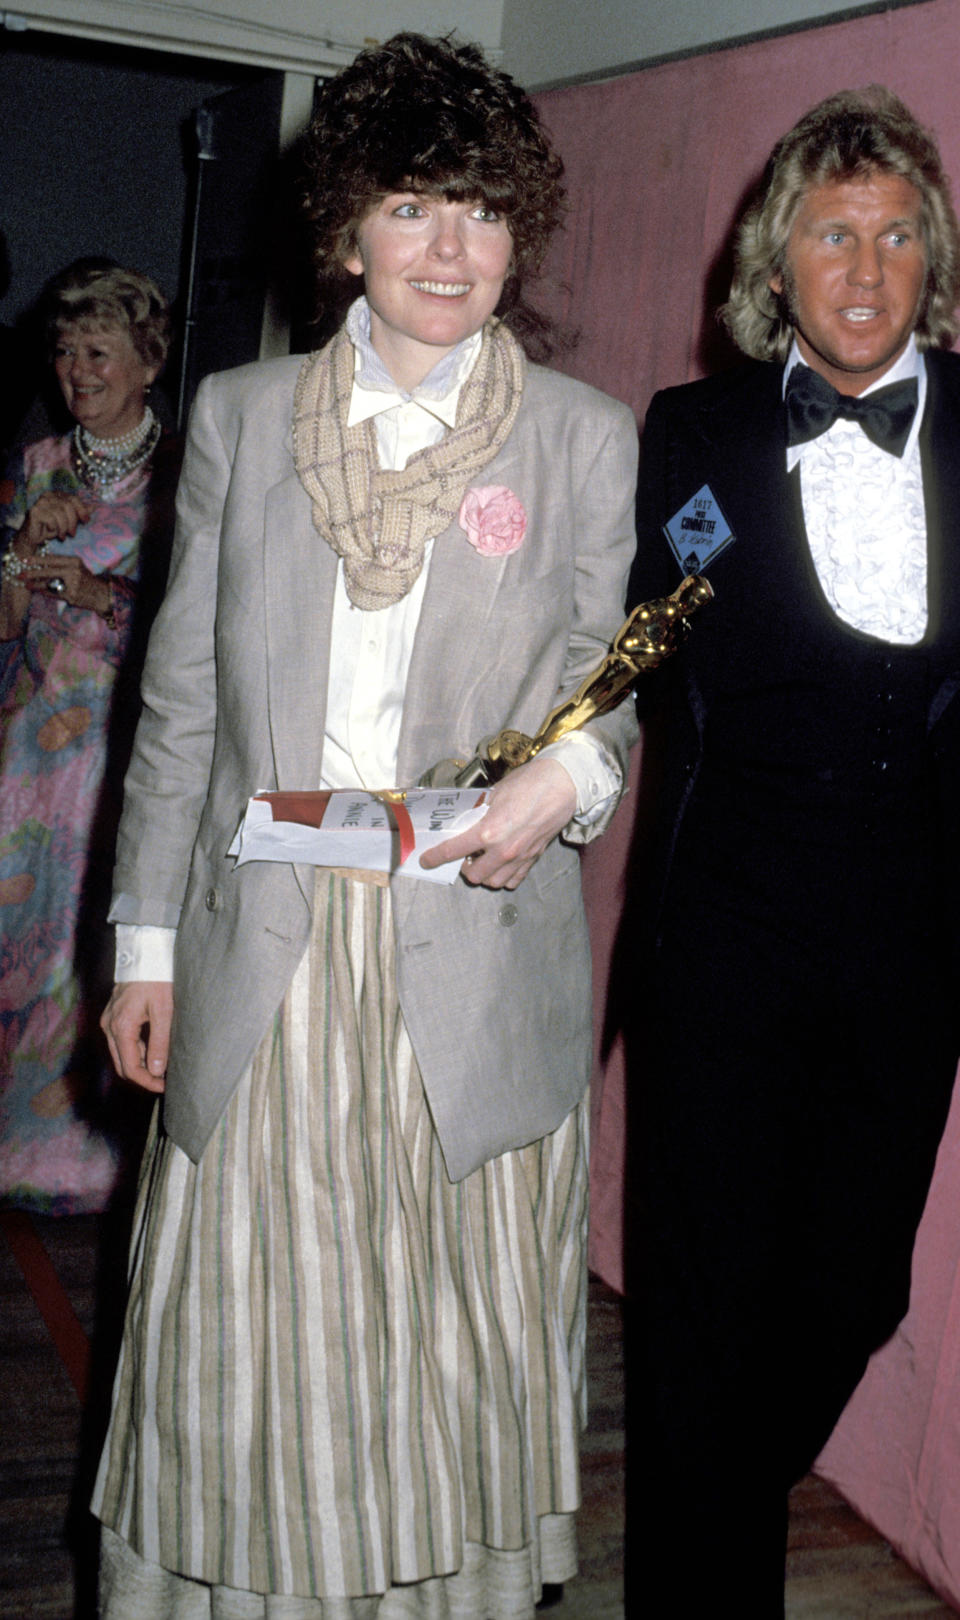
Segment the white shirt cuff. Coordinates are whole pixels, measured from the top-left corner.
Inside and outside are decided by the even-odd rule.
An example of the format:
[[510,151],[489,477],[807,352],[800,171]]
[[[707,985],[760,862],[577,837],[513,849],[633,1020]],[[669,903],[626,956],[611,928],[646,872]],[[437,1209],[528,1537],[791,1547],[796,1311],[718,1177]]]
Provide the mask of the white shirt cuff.
[[576,787],[577,809],[570,826],[588,827],[600,819],[623,787],[621,771],[597,739],[584,731],[577,731],[544,748],[539,757],[555,758],[567,771]]
[[141,924],[116,924],[115,979],[117,983],[140,981],[172,982],[174,950],[177,930],[173,928]]

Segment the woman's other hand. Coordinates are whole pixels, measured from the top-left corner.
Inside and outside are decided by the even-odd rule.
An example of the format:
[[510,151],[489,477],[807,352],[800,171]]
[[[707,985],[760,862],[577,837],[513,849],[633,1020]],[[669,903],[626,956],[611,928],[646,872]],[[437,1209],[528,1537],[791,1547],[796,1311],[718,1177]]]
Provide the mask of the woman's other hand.
[[554,758],[538,758],[507,774],[491,791],[489,809],[476,825],[421,855],[421,866],[431,869],[451,860],[463,859],[461,874],[468,883],[495,888],[517,889],[546,847],[576,813],[576,790],[568,771]]
[[88,520],[94,509],[94,503],[90,495],[80,492],[47,492],[39,497],[28,512],[14,546],[17,554],[23,562],[38,554],[41,547],[51,540],[72,537],[79,526]]
[[79,557],[47,554],[33,558],[22,566],[17,578],[19,583],[32,591],[47,592],[75,607],[96,612],[106,617],[112,606],[112,592],[109,576],[93,574]]
[[173,986],[167,981],[131,981],[115,985],[110,999],[100,1021],[114,1065],[119,1075],[154,1093],[164,1091],[173,1009]]

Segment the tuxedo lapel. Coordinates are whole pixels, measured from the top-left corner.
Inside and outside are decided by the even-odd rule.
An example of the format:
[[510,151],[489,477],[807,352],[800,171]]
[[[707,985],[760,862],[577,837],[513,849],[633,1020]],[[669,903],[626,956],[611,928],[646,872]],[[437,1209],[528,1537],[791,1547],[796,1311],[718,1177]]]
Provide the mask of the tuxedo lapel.
[[782,369],[778,366],[757,364],[738,369],[705,405],[698,403],[687,432],[677,435],[670,445],[668,519],[681,509],[705,483],[710,488],[734,537],[727,550],[703,568],[718,592],[727,592],[744,573],[756,581],[761,573],[786,581],[806,547],[798,478],[787,475],[785,423],[782,396]]
[[947,357],[933,351],[926,356],[928,386],[926,407],[920,436],[929,566],[930,636],[939,637],[944,634],[953,642],[960,633],[960,385],[955,364],[943,364]]
[[310,502],[297,477],[293,473],[267,491],[264,506],[264,590],[267,655],[267,711],[279,788],[312,788],[319,784],[323,743],[329,660],[330,629],[338,558],[313,527]]

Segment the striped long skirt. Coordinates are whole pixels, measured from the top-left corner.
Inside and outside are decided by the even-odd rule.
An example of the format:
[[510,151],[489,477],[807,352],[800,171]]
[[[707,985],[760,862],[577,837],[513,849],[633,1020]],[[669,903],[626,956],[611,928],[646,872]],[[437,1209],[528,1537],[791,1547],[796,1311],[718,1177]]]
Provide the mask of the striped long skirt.
[[197,1167],[156,1126],[144,1162],[133,1243],[129,1305],[111,1421],[93,1504],[104,1526],[100,1612],[110,1620],[362,1619],[526,1620],[542,1583],[564,1581],[576,1570],[573,1514],[579,1502],[577,1439],[585,1414],[586,1111],[582,1103],[549,1138],[491,1161],[459,1183],[449,1181],[398,1004],[388,889],[320,873],[311,943],[273,1025]]

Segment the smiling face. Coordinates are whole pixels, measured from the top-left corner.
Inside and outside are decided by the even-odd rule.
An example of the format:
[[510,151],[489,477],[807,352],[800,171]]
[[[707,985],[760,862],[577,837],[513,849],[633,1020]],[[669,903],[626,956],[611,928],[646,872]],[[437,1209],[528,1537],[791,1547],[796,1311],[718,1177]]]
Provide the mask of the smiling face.
[[76,420],[98,438],[119,438],[135,429],[143,419],[146,391],[157,375],[157,367],[148,366],[139,356],[127,331],[119,327],[90,330],[77,324],[62,327],[54,351],[54,366],[66,405]]
[[513,254],[510,228],[486,205],[409,192],[385,195],[366,215],[358,226],[356,250],[344,260],[347,271],[364,276],[366,296],[371,310],[371,341],[394,380],[403,388],[413,389],[445,354],[481,327],[497,306]]
[[926,282],[927,260],[921,225],[921,196],[911,182],[889,171],[877,171],[862,178],[828,181],[807,190],[788,240],[784,273],[770,278],[770,288],[785,297],[801,356],[842,393],[858,395],[881,376],[902,353],[916,324]]

